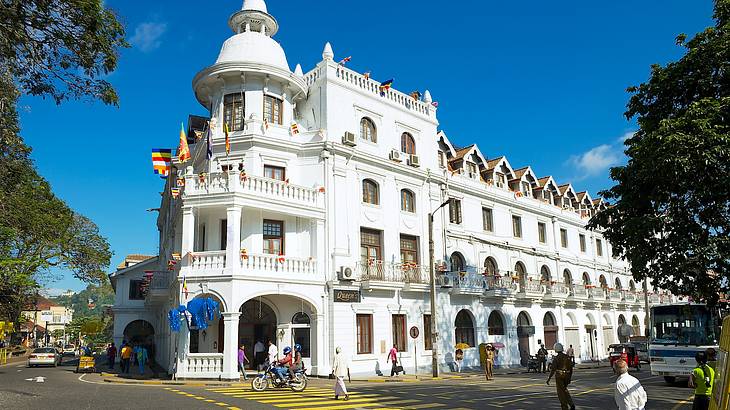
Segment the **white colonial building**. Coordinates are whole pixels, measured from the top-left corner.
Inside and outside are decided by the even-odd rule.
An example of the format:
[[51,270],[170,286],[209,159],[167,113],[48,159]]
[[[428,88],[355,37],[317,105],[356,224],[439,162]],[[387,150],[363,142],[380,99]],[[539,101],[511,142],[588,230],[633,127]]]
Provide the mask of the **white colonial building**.
[[[584,229],[589,217],[606,206],[601,200],[540,175],[529,167],[515,169],[505,157],[482,151],[475,145],[457,149],[440,129],[430,93],[406,95],[338,63],[328,42],[319,63],[305,74],[298,64],[293,72],[282,48],[273,38],[279,28],[263,0],[245,0],[242,9],[231,16],[228,23],[235,34],[224,43],[217,61],[193,78],[194,93],[210,118],[191,117],[188,134],[193,160],[181,164],[175,161],[159,213],[160,256],[112,274],[117,290],[115,341],[132,340],[143,319],[149,340],[154,340],[156,361],[178,377],[237,379],[236,346],[245,343],[250,354],[257,339],[270,339],[280,347],[300,342],[310,374],[328,375],[336,346],[341,346],[350,357],[355,374],[390,374],[385,355],[392,344],[398,345],[403,366],[411,373],[417,364],[425,373],[431,368],[431,334],[438,332],[439,365],[447,370],[452,364],[456,344],[466,343],[464,366],[478,366],[479,343],[501,342],[497,365],[517,366],[543,342],[550,347],[556,340],[573,346],[580,361],[606,358],[608,345],[618,341],[618,326],[628,323],[636,334],[644,334],[643,291],[631,278],[626,263],[612,257],[611,247],[598,232]],[[170,331],[167,311],[198,297],[212,297],[221,303],[222,316],[205,329]],[[429,302],[428,214],[449,199],[450,203],[435,214],[434,231],[437,291],[435,312]],[[145,270],[155,273],[142,296],[129,288],[144,283]],[[208,160],[205,125],[209,118],[212,133],[212,158]],[[226,153],[224,128],[230,129],[230,153]],[[181,185],[181,195],[173,199],[170,190]],[[418,327],[418,338],[409,338],[409,328]],[[430,325],[430,314],[437,313],[435,330]],[[651,293],[653,304],[666,296]]]

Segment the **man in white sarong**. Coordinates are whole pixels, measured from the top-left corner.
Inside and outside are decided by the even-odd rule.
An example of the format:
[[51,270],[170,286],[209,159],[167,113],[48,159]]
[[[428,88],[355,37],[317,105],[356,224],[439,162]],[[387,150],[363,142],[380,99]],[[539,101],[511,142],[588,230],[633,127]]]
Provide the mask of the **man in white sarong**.
[[346,375],[349,382],[350,380],[349,365],[347,360],[341,352],[341,348],[337,347],[333,365],[332,372],[335,377],[334,394],[334,399],[337,400],[340,395],[344,395],[344,399],[345,401],[349,400],[349,397],[344,380]]

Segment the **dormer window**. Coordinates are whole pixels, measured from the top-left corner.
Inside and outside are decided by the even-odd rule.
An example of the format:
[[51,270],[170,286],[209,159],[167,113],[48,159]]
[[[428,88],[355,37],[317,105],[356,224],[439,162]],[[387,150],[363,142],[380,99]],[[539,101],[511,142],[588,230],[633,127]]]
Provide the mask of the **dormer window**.
[[529,195],[530,190],[530,186],[529,182],[525,181],[523,181],[520,183],[521,189],[520,187],[521,192],[525,195]]
[[444,168],[446,167],[445,162],[445,156],[443,151],[439,150],[438,153],[438,163],[440,168]]
[[377,135],[376,128],[374,122],[369,118],[365,117],[361,119],[360,126],[360,138],[363,140],[368,141],[373,143],[377,143]]
[[224,116],[223,120],[230,131],[238,131],[243,130],[244,120],[244,98],[243,93],[235,93],[233,94],[229,94],[224,97]]
[[474,179],[478,177],[478,168],[476,164],[471,162],[466,162],[467,168],[467,170],[469,177]]
[[500,173],[496,173],[496,186],[500,188],[505,188],[506,184],[506,178],[504,174]]
[[283,107],[283,102],[281,99],[268,95],[264,95],[264,118],[268,123],[281,125],[283,122],[283,113],[282,115]]
[[416,155],[416,150],[415,141],[412,135],[406,132],[401,135],[401,152],[411,155]]

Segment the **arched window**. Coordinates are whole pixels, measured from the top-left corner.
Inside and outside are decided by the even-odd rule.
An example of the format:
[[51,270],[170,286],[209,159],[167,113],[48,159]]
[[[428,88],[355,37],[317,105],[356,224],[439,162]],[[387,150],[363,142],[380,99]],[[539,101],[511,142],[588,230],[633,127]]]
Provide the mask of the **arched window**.
[[622,286],[621,282],[619,278],[616,278],[615,281],[615,287],[613,287],[617,290],[622,290]]
[[586,272],[584,272],[582,276],[582,278],[584,286],[592,285],[591,284],[591,280],[589,274]]
[[453,252],[450,257],[451,269],[452,272],[464,272],[465,270],[465,262],[463,256],[458,252]]
[[406,212],[415,213],[415,196],[413,192],[404,188],[401,192],[401,210]]
[[292,318],[292,324],[310,324],[310,319],[309,317],[306,313],[302,312],[297,312]]
[[462,310],[458,312],[455,321],[455,338],[456,344],[465,343],[471,347],[475,347],[475,338],[474,325],[471,316],[467,310]]
[[629,287],[631,291],[635,291],[636,289],[635,283],[634,280],[630,280],[629,285]]
[[541,269],[541,282],[545,283],[549,283],[551,280],[551,276],[549,268],[545,265],[543,265]]
[[362,117],[360,124],[360,135],[361,139],[375,143],[377,143],[377,134],[375,125],[373,121],[366,117]]
[[619,326],[625,324],[626,324],[626,320],[623,314],[620,314],[617,321]]
[[484,274],[487,275],[494,276],[498,274],[498,270],[496,262],[493,257],[489,257],[485,259],[484,266]]
[[521,286],[525,285],[527,279],[526,270],[523,263],[521,262],[517,262],[515,266],[515,272]]
[[521,311],[523,312],[520,312],[517,318],[517,325],[518,327],[525,326],[531,326],[531,321],[529,316],[525,311]]
[[605,276],[600,274],[599,281],[601,288],[605,288],[604,289],[608,287],[607,281]]
[[504,323],[502,317],[500,313],[496,311],[492,311],[489,316],[488,321],[488,335],[504,335]]
[[573,283],[572,282],[572,276],[571,272],[567,269],[565,269],[563,273],[563,281],[566,286],[571,287],[572,287]]
[[554,316],[551,312],[546,312],[546,313],[543,319],[544,333],[544,342],[547,349],[552,349],[557,341],[558,326]]
[[412,135],[406,132],[401,135],[401,152],[408,154],[415,155],[416,153],[415,141]]
[[546,326],[556,326],[556,321],[554,315],[550,312],[546,312],[546,313],[543,320],[543,325]]
[[362,188],[363,202],[368,204],[379,205],[379,189],[377,184],[374,180],[366,179],[362,183]]
[[640,322],[638,317],[637,315],[633,315],[632,320],[632,326],[634,331],[634,335],[636,335],[640,336],[641,334]]

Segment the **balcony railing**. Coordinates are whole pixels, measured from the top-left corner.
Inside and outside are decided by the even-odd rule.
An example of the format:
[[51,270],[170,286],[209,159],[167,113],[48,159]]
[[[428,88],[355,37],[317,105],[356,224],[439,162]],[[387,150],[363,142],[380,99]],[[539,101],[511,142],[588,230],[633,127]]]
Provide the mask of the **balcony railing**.
[[297,275],[313,275],[317,273],[317,262],[312,258],[300,258],[267,254],[251,254],[241,258],[241,266],[245,273],[249,271],[268,272],[285,273]]
[[193,270],[221,270],[225,268],[226,258],[226,253],[225,249],[220,251],[216,251],[196,252],[191,254],[192,259],[191,266]]
[[594,300],[605,300],[606,295],[605,294],[604,290],[601,288],[593,287],[591,288],[587,288],[588,293],[589,297],[590,298]]
[[636,302],[637,298],[637,294],[635,292],[631,291],[624,291],[623,296],[624,301],[631,303]]
[[588,298],[588,293],[589,295],[588,289],[584,287],[586,286],[580,285],[572,287],[572,296],[577,299],[581,299],[584,300]]
[[356,270],[362,282],[367,282],[367,286],[372,287],[373,283],[378,286],[377,282],[384,284],[385,287],[400,286],[405,284],[420,285],[425,285],[430,284],[430,276],[428,271],[428,267],[414,264],[390,263],[375,260],[367,262],[359,262],[356,266]]
[[456,293],[471,294],[477,295],[482,294],[488,289],[488,282],[487,277],[481,274],[473,273],[460,272],[451,274],[454,278],[454,289]]
[[150,290],[167,290],[169,287],[171,282],[171,278],[170,274],[166,273],[159,272],[154,275],[150,284]]
[[569,288],[562,283],[558,282],[557,283],[551,285],[551,286],[547,287],[547,293],[548,293],[554,297],[567,297],[569,294]]
[[611,301],[618,301],[622,300],[622,297],[621,290],[614,289],[608,291],[608,296]]
[[659,295],[655,294],[651,294],[650,296],[649,294],[649,300],[650,304],[659,304],[661,300]]
[[218,379],[223,372],[223,353],[188,353],[182,361],[178,374],[178,377],[192,379]]
[[529,295],[544,295],[544,288],[542,284],[538,282],[534,281],[526,281],[522,286],[522,293]]
[[510,296],[516,294],[518,290],[518,283],[508,276],[486,276],[486,281],[487,287],[485,295],[495,297],[501,296],[502,297]]

